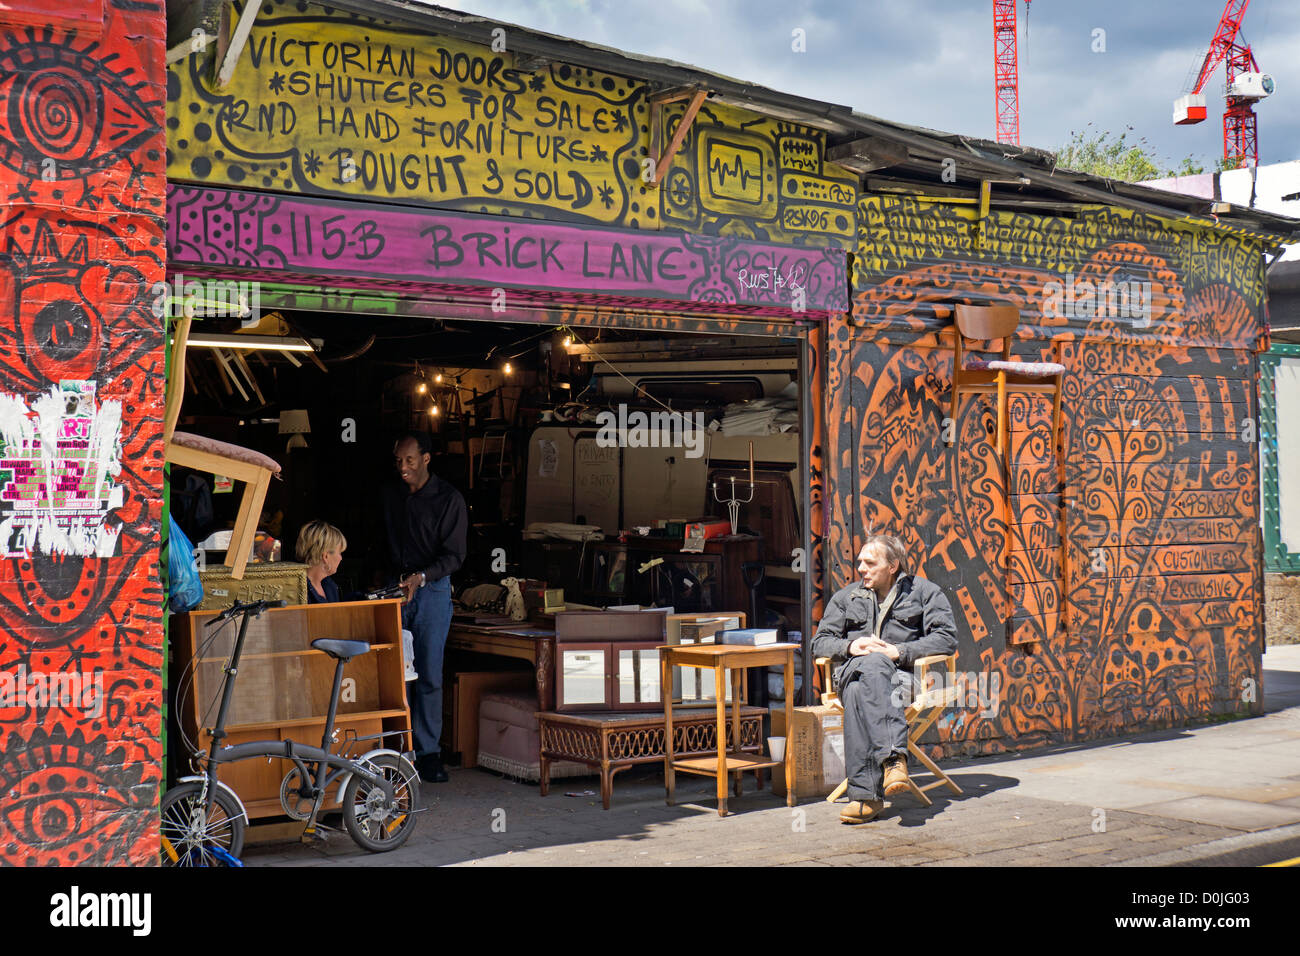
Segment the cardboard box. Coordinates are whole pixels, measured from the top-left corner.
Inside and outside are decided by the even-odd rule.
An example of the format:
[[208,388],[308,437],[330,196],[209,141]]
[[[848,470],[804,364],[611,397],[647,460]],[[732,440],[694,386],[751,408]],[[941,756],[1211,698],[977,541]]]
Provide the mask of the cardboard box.
[[[824,705],[793,708],[790,731],[779,735],[777,715],[781,713],[783,725],[783,708],[773,710],[773,736],[787,736],[787,752],[794,760],[795,794],[797,798],[823,797],[831,792],[845,777],[843,725],[845,715],[835,707]],[[784,774],[778,769],[773,772],[773,791],[778,795],[786,794]]]
[[721,521],[706,519],[698,522],[688,523],[685,528],[684,542],[681,550],[685,552],[702,552],[707,541],[713,538],[728,535],[731,531],[730,520]]

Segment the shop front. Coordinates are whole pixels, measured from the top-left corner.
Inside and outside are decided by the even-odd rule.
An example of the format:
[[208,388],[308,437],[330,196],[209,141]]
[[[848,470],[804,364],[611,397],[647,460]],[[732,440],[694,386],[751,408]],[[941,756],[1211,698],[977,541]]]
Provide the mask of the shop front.
[[[192,325],[180,428],[266,454],[282,465],[264,500],[262,530],[289,554],[300,527],[324,519],[345,532],[349,549],[336,579],[355,596],[386,583],[373,505],[391,470],[392,443],[407,431],[429,435],[435,472],[466,496],[472,526],[448,645],[443,750],[471,767],[478,695],[526,676],[535,709],[592,709],[581,655],[558,649],[550,615],[506,629],[503,579],[519,580],[531,606],[538,591],[543,608],[659,607],[697,616],[728,615],[806,635],[816,617],[822,529],[819,434],[825,322],[848,308],[848,251],[853,241],[855,176],[823,160],[825,133],[817,127],[748,110],[694,86],[670,87],[562,60],[516,58],[426,25],[416,32],[321,7],[267,4],[248,34],[246,52],[226,85],[211,83],[204,57],[178,59],[169,72],[169,281],[178,307],[221,289],[256,291],[256,306],[241,319],[206,317]],[[210,524],[199,525],[186,496],[172,509],[195,542],[237,517],[235,497],[213,489]],[[747,693],[763,700],[788,689],[757,672]],[[620,678],[600,699],[644,696]],[[207,479],[172,469],[172,487],[200,487]],[[308,357],[275,347],[290,338],[310,345]],[[686,541],[690,525],[708,526],[708,539]],[[281,433],[311,429],[287,446]],[[251,563],[249,578],[274,572]]]
[[[1262,260],[1289,226],[1260,212],[1209,219],[1204,205],[1131,187],[1105,192],[1086,176],[1044,173],[1051,157],[1027,148],[1010,157],[832,107],[737,87],[718,77],[505,28],[504,38],[444,18],[401,15],[411,33],[359,16],[379,9],[358,1],[340,11],[263,9],[242,62],[224,88],[206,82],[200,57],[171,67],[169,270],[192,277],[258,280],[263,310],[278,310],[313,340],[328,326],[345,354],[378,337],[359,362],[379,362],[386,334],[408,345],[407,387],[478,364],[482,389],[518,399],[535,441],[471,434],[438,422],[440,445],[506,523],[538,517],[569,524],[598,513],[603,537],[688,517],[726,515],[713,481],[748,476],[749,438],[735,444],[722,428],[703,468],[683,456],[648,470],[643,449],[624,448],[618,475],[605,474],[591,434],[556,442],[544,427],[594,425],[569,416],[615,409],[619,387],[645,412],[710,409],[663,375],[675,363],[698,386],[710,379],[712,411],[772,395],[760,371],[798,383],[797,427],[755,443],[761,470],[790,473],[798,532],[777,551],[765,503],[766,607],[807,635],[831,592],[853,579],[856,546],[869,532],[894,532],[908,543],[913,568],[948,589],[961,633],[960,669],[977,689],[930,737],[937,753],[994,751],[1101,736],[1259,706],[1237,689],[1259,679],[1255,459],[1239,435],[1254,412],[1255,353],[1262,339]],[[999,305],[1016,309],[1013,357],[1061,363],[1064,424],[1053,425],[1050,396],[952,397],[956,306]],[[481,544],[482,581],[491,579],[494,548],[535,561],[511,572],[557,581],[562,547],[539,548],[508,536]],[[662,593],[593,590],[588,548],[580,547],[566,589],[596,605],[670,603]],[[547,340],[541,364],[515,361],[531,384],[502,378],[502,357],[529,351],[528,334]],[[561,470],[580,463],[564,481],[534,457],[542,447]],[[456,337],[471,360],[436,357]],[[328,421],[363,421],[364,412],[334,408]],[[379,417],[369,429],[390,438],[396,419]],[[616,489],[617,503],[593,501],[594,487]],[[502,466],[503,441],[520,456]]]
[[[812,610],[807,564],[811,417],[806,385],[813,380],[812,345],[830,314],[848,307],[845,253],[743,239],[653,232],[174,184],[169,193],[169,273],[178,309],[219,289],[256,289],[261,317],[202,319],[189,334],[181,428],[267,453],[281,464],[280,482],[268,492],[263,524],[289,548],[303,525],[319,518],[341,527],[349,542],[345,565],[334,577],[345,594],[360,595],[386,585],[375,504],[390,471],[394,441],[410,430],[430,436],[435,474],[457,487],[470,504],[470,547],[455,584],[462,595],[511,577],[537,584],[561,607],[656,606],[702,616],[731,613],[803,633]],[[462,687],[517,686],[520,667],[540,709],[566,708],[564,651],[557,652],[552,620],[504,631],[505,594],[479,604],[459,599],[446,678],[450,696]],[[201,545],[237,497],[212,494],[212,516],[202,518],[179,498],[172,510]],[[472,766],[476,757],[457,744],[477,715],[449,703],[445,749]],[[710,519],[709,538],[690,548],[683,528]],[[312,343],[314,362],[286,350],[289,340]],[[288,420],[306,423],[307,435],[284,443]],[[249,580],[291,566],[250,563]],[[740,501],[732,533],[726,500]],[[766,678],[753,691],[766,697]]]
[[[39,103],[35,72],[63,83],[68,56],[136,124],[111,155],[69,163],[58,137],[0,156],[6,174],[25,194],[8,222],[17,347],[0,395],[15,411],[2,422],[11,490],[59,483],[60,499],[34,509],[21,494],[0,501],[10,574],[0,607],[13,665],[105,674],[103,714],[3,709],[3,786],[31,786],[21,815],[0,818],[0,849],[7,861],[153,862],[167,699],[188,736],[201,721],[163,691],[194,652],[195,618],[172,618],[170,675],[161,631],[168,587],[155,566],[170,515],[201,555],[209,609],[238,595],[290,597],[298,639],[325,620],[384,646],[342,713],[350,728],[387,731],[410,725],[378,506],[398,438],[416,432],[428,442],[433,472],[466,499],[470,519],[445,663],[443,750],[451,760],[525,777],[535,769],[474,739],[483,711],[505,726],[520,712],[568,729],[663,702],[649,651],[709,617],[811,635],[831,594],[851,581],[863,537],[885,531],[905,541],[910,569],[942,586],[955,612],[964,696],[927,735],[935,758],[1079,741],[1260,709],[1262,639],[1256,383],[1264,334],[1263,259],[1296,224],[1258,211],[1228,208],[1054,169],[1050,154],[914,129],[686,67],[388,0],[192,4],[166,25],[162,3],[106,0],[101,28],[117,39],[107,59],[63,40],[95,19],[67,14],[48,38],[8,30],[1,55],[29,65],[15,102]],[[1014,311],[1011,358],[1060,366],[1061,426],[1045,393],[953,397],[958,315],[986,307]],[[316,664],[297,647],[244,674],[263,712],[241,714],[247,731],[319,724]],[[248,498],[221,472],[170,464],[166,510],[162,477],[171,427],[269,463],[260,497]],[[340,529],[348,545],[331,577],[343,599],[331,613],[303,605],[318,583],[295,551],[300,530],[316,520]],[[800,682],[758,673],[746,689],[745,741],[766,733],[764,703],[815,700],[813,661],[803,656]],[[277,816],[281,778],[267,771],[240,791],[255,818]],[[41,459],[37,432],[49,419],[78,455]],[[561,631],[559,616],[580,607],[606,615],[597,632]],[[94,791],[91,767],[106,774],[88,810],[69,798],[68,773]],[[673,608],[653,635],[624,608]],[[239,526],[257,533],[238,570],[227,552]],[[672,697],[710,706],[709,689],[681,678]],[[185,373],[165,408],[167,342]],[[119,211],[96,206],[107,189]]]

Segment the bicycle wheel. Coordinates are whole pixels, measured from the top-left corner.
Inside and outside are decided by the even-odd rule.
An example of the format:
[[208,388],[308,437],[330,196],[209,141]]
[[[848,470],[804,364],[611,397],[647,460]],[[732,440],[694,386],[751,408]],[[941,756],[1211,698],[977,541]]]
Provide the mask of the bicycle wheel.
[[346,786],[342,803],[343,819],[348,833],[359,846],[371,852],[386,852],[402,845],[413,830],[419,805],[419,777],[414,767],[406,760],[395,754],[379,754],[370,760],[371,767],[392,785],[395,800],[388,806],[383,790],[369,783],[354,773]]
[[212,808],[209,814],[205,814],[202,800],[203,784],[199,780],[180,783],[166,792],[161,801],[161,835],[162,841],[161,864],[165,866],[225,866],[242,852],[245,828],[243,812],[234,798],[223,789],[217,787]]

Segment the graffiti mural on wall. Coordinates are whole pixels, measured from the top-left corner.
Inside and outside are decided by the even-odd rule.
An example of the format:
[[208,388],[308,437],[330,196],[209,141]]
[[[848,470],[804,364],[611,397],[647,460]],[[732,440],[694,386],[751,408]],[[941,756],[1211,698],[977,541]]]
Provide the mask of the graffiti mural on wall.
[[0,189],[6,203],[0,226],[0,335],[0,526],[5,538],[0,579],[0,672],[6,692],[0,700],[0,865],[143,863],[156,858],[157,792],[161,769],[161,592],[157,570],[162,475],[158,456],[164,375],[161,328],[149,310],[149,288],[163,276],[164,158],[163,132],[165,11],[162,0],[112,0],[86,5],[98,31],[8,26],[0,11]]
[[[701,109],[663,183],[662,221],[667,225],[692,231],[712,232],[722,223],[723,231],[750,236],[808,237],[810,242],[851,248],[856,230],[857,179],[853,174],[823,166],[824,137],[816,130],[755,116],[727,105],[706,103]],[[668,110],[668,129],[674,130],[685,108],[681,104]]]
[[[643,179],[651,137],[648,87],[637,80],[561,63],[521,64],[514,54],[331,11],[323,6],[268,0],[263,7],[228,89],[213,93],[205,78],[207,56],[194,54],[168,68],[170,178],[329,196],[365,196],[469,211],[609,224],[656,231],[664,225],[696,231],[848,248],[855,227],[854,178],[822,170],[823,135],[816,130],[767,120],[716,104],[707,104],[660,189]],[[673,110],[666,110],[667,136],[675,127]]]
[[[1213,246],[1192,230],[1131,213],[1089,209],[1073,220],[996,213],[983,254],[975,250],[968,212],[906,200],[868,198],[863,203],[864,231],[856,267],[853,318],[831,325],[830,571],[833,583],[847,579],[853,542],[868,528],[899,533],[919,569],[949,590],[961,630],[960,668],[996,676],[1005,690],[996,713],[959,709],[940,723],[936,743],[975,753],[1098,737],[1220,713],[1258,710],[1247,680],[1259,681],[1258,472],[1253,432],[1254,353],[1261,332],[1259,247],[1247,238],[1220,235]],[[994,446],[992,398],[965,399],[952,424],[952,446],[943,441],[951,394],[951,321],[935,306],[961,302],[1010,302],[1022,311],[1016,355],[1066,364],[1063,489],[1047,400],[1012,396],[1009,488]],[[1053,286],[1069,274],[1151,282],[1153,307],[1149,318],[1045,309]],[[1063,517],[1066,537],[1064,570],[1059,539]]]

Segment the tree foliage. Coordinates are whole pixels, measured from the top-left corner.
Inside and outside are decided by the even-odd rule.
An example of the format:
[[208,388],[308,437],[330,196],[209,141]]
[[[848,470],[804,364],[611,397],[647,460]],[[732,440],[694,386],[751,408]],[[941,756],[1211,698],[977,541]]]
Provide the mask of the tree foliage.
[[1134,128],[1128,127],[1116,137],[1110,131],[1092,130],[1072,133],[1070,141],[1058,150],[1056,163],[1058,167],[1128,182],[1136,182],[1167,177],[1203,174],[1206,168],[1191,155],[1185,157],[1174,166],[1163,165],[1151,146],[1142,136],[1131,142],[1128,137]]

